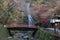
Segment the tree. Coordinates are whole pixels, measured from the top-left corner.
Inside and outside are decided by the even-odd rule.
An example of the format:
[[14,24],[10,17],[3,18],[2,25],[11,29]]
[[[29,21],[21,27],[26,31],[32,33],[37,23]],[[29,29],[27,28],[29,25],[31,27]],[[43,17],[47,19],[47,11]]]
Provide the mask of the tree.
[[[14,19],[17,19],[19,11],[17,9],[16,11],[15,5],[13,0],[11,0],[11,3],[9,0],[7,1],[0,1],[0,10],[1,8],[0,12],[1,16],[0,17],[0,23],[4,24],[11,23],[14,21]],[[9,1],[9,2],[8,3],[8,1]],[[18,20],[15,20],[16,21]]]
[[[54,8],[49,8],[46,4],[38,4],[38,5],[36,5],[34,4],[32,5],[33,17],[36,20],[35,23],[39,23],[40,25],[42,24],[44,24],[46,27],[50,27],[50,25],[49,22],[51,18],[53,18],[53,15],[54,15]],[[40,21],[43,20],[42,22]],[[40,24],[40,23],[42,23]]]
[[32,4],[39,4],[44,3],[42,4],[46,3],[46,0],[30,0],[28,1]]

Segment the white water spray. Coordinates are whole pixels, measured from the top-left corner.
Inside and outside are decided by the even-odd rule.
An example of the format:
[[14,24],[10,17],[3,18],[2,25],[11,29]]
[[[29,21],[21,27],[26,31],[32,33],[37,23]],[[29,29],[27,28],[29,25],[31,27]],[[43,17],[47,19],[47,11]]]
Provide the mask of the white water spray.
[[32,25],[34,20],[33,19],[31,15],[30,7],[30,3],[26,3],[26,7],[28,19],[29,27]]

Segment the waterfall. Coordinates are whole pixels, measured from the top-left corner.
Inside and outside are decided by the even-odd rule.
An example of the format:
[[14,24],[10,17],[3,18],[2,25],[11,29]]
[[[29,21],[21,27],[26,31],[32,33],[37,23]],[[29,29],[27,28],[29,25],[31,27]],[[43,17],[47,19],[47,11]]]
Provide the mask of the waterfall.
[[28,19],[29,28],[31,24],[32,25],[34,20],[33,20],[30,9],[30,3],[26,3],[26,8]]

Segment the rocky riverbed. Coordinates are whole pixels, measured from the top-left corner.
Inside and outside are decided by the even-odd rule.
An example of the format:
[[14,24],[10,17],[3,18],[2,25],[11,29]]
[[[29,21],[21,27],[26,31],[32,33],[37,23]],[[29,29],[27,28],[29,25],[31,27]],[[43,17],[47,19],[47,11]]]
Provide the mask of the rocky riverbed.
[[14,34],[13,38],[8,39],[10,40],[39,40],[37,38],[33,37],[32,37],[31,33],[27,32],[22,32]]

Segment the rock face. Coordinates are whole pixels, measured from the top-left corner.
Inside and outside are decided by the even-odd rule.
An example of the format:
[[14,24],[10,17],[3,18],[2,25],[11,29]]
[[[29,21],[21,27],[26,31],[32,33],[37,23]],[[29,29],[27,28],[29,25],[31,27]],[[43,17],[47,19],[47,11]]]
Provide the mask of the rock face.
[[24,11],[25,9],[25,1],[27,0],[14,0],[14,1],[16,5],[17,9],[22,10]]

